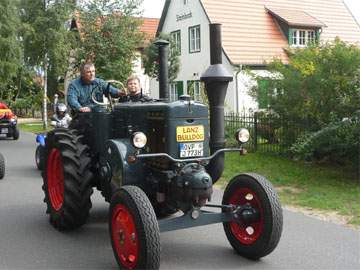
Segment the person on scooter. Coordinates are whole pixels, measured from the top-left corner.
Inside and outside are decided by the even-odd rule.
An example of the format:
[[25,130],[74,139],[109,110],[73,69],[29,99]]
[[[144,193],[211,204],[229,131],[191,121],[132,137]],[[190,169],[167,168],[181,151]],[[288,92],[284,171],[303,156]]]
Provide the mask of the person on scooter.
[[67,108],[65,104],[63,103],[58,103],[56,106],[56,112],[54,116],[52,118],[51,125],[57,128],[61,127],[66,128],[68,128],[70,123],[72,119],[70,115],[67,112]]

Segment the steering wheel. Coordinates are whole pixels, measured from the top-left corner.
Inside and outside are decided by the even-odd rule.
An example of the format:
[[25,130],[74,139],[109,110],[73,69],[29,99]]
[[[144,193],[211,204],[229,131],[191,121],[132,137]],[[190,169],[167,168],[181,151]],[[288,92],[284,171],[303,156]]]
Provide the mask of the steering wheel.
[[103,102],[97,100],[96,97],[96,93],[98,93],[100,91],[102,92],[98,84],[92,89],[91,96],[92,101],[96,104],[101,106],[108,107],[110,104],[111,109],[113,109],[113,98],[111,97],[110,90],[110,86],[113,85],[117,88],[125,91],[125,94],[127,94],[127,90],[122,82],[121,82],[117,80],[106,80],[107,84],[107,91],[105,92],[109,93],[108,96],[103,95],[102,100],[103,98]]

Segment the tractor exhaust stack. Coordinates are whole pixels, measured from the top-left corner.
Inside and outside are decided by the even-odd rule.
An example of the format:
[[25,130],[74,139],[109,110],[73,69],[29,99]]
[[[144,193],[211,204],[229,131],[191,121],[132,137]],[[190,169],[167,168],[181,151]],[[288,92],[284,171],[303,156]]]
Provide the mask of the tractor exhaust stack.
[[[200,79],[205,83],[205,88],[209,103],[210,117],[210,149],[212,154],[217,150],[225,147],[224,118],[224,102],[229,82],[233,80],[233,76],[225,68],[222,64],[222,52],[221,29],[221,24],[210,24],[210,56],[211,64],[207,70],[202,75]],[[212,160],[206,168],[214,183],[221,177],[224,167],[224,152]]]
[[165,40],[157,40],[154,44],[159,47],[158,48],[159,66],[158,72],[159,88],[159,98],[164,100],[168,100],[169,99],[168,80],[168,48],[169,42]]

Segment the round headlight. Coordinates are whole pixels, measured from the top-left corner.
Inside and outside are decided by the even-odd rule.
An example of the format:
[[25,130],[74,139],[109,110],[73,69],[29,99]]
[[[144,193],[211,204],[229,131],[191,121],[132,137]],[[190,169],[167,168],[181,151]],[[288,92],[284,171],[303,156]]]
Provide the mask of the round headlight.
[[131,140],[134,147],[139,149],[144,148],[147,142],[147,138],[145,134],[142,132],[136,132],[132,134],[132,136]]
[[238,130],[237,131],[235,135],[236,140],[241,143],[245,143],[249,141],[250,137],[250,133],[249,133],[248,129],[244,128],[242,128]]

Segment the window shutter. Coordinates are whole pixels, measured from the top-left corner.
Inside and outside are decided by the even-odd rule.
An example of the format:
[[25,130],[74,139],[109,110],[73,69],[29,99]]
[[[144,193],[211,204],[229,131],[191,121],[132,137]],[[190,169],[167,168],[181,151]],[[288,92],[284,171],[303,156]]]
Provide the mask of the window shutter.
[[269,87],[269,81],[265,79],[261,80],[260,79],[258,86],[258,104],[260,109],[264,109],[268,107],[269,103],[269,95],[268,91]]
[[177,84],[177,88],[178,96],[179,98],[182,94],[183,96],[183,81],[178,81],[176,82]]
[[288,44],[291,45],[292,45],[292,41],[293,35],[292,37],[293,33],[293,29],[291,28],[289,28],[288,33]]

